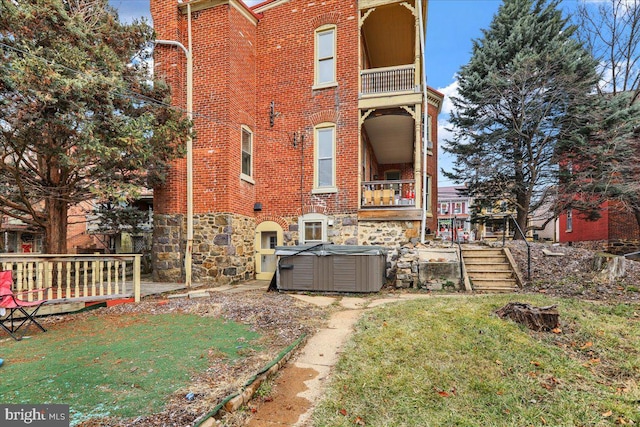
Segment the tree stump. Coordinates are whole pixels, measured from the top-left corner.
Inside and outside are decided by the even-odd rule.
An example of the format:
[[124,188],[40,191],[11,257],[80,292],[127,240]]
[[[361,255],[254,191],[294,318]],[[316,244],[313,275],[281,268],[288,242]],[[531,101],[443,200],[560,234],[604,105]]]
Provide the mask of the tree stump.
[[555,305],[544,307],[534,307],[526,303],[512,302],[499,309],[495,313],[502,319],[508,318],[518,323],[522,324],[535,331],[548,331],[559,327],[559,314]]

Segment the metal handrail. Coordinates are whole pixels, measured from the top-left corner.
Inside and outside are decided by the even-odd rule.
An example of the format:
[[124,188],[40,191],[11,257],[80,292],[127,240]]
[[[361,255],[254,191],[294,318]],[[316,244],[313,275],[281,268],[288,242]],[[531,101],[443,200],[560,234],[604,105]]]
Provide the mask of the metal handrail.
[[[512,219],[515,225],[517,230],[520,232],[527,247],[527,280],[531,280],[531,247],[529,243],[526,238],[525,234],[513,216],[509,214],[508,213],[504,218],[503,246],[503,248],[505,247],[506,231],[507,230],[506,223],[507,219],[510,218]],[[514,236],[515,238],[515,231]]]
[[460,276],[460,289],[463,289],[465,285],[464,284],[463,263],[462,252],[461,246],[460,239],[457,232],[457,227],[455,227],[457,218],[454,214],[453,220],[452,235],[452,240],[454,237],[454,233],[455,235],[455,239],[457,243],[458,247],[459,262]]

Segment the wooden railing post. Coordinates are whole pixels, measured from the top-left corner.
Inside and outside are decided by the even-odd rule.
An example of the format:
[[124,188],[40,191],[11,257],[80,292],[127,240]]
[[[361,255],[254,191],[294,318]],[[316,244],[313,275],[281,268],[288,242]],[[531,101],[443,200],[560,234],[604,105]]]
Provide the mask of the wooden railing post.
[[39,294],[30,294],[29,299],[47,299],[53,302],[92,301],[133,296],[136,302],[140,301],[141,293],[141,255],[125,254],[114,254],[108,255],[92,254],[0,254],[0,268],[14,271],[14,290],[19,291],[38,289],[47,289]]
[[140,278],[141,270],[141,254],[135,254],[133,262],[133,276],[134,296],[134,300],[136,303],[140,301],[140,288],[141,276]]

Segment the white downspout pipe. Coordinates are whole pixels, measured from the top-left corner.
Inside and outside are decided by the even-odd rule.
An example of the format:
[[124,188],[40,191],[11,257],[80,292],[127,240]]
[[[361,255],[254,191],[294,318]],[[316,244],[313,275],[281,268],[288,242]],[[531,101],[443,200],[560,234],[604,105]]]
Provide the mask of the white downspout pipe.
[[[423,176],[422,195],[422,206],[421,239],[421,243],[425,244],[425,232],[427,217],[427,196],[428,192],[427,183],[427,149],[426,145],[428,141],[428,98],[426,67],[425,37],[426,33],[426,19],[428,15],[428,9],[424,21],[422,14],[422,0],[417,0],[417,8],[419,27],[420,52],[422,57],[422,66],[421,70],[423,98],[424,107],[423,108],[423,116],[425,119],[422,124],[423,131],[422,146],[423,159],[422,172]],[[423,24],[425,30],[422,32]],[[428,7],[428,0],[425,0]]]
[[[186,145],[187,152],[186,155],[187,169],[186,173],[187,207],[187,238],[185,254],[185,285],[190,288],[192,284],[192,260],[193,238],[193,143],[191,135],[192,129],[190,127]],[[166,40],[155,40],[155,44],[159,44],[176,46],[182,49],[186,57],[186,100],[187,118],[191,123],[193,119],[193,68],[192,45],[191,14],[191,9],[190,4],[187,4],[188,36],[188,48],[178,41]]]

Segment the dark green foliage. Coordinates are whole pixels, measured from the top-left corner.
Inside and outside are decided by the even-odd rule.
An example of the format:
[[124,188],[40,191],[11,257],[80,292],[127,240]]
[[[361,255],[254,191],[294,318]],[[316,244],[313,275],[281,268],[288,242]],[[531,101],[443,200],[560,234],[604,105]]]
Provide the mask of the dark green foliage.
[[[599,61],[599,83],[596,97],[597,107],[587,111],[588,122],[584,132],[576,135],[559,146],[559,153],[565,161],[561,176],[560,205],[572,209],[587,219],[596,220],[602,215],[602,202],[609,201],[609,209],[621,209],[633,215],[636,223],[640,226],[640,68],[640,1],[608,0],[594,4],[579,4],[575,18],[579,25],[579,35]],[[630,234],[628,238],[638,238]]]
[[583,112],[591,101],[588,95],[596,83],[595,62],[591,56],[572,36],[575,28],[570,26],[557,7],[559,1],[531,0],[505,0],[488,29],[483,31],[483,37],[474,41],[472,58],[459,72],[459,96],[452,99],[456,109],[452,115],[454,138],[445,149],[456,156],[455,165],[452,171],[444,171],[446,176],[458,182],[466,182],[469,194],[489,205],[503,201],[508,209],[516,212],[519,225],[525,230],[528,215],[547,202],[550,194],[549,188],[557,180],[556,144],[577,132],[584,126]]
[[66,245],[67,208],[83,201],[117,197],[126,198],[147,182],[147,170],[162,171],[167,162],[181,154],[181,147],[187,136],[189,124],[181,112],[169,108],[169,91],[165,84],[151,81],[148,62],[153,31],[145,22],[122,25],[106,0],[44,0],[24,1],[0,0],[0,145],[3,151],[0,166],[0,211],[46,231],[46,251],[64,253]]

